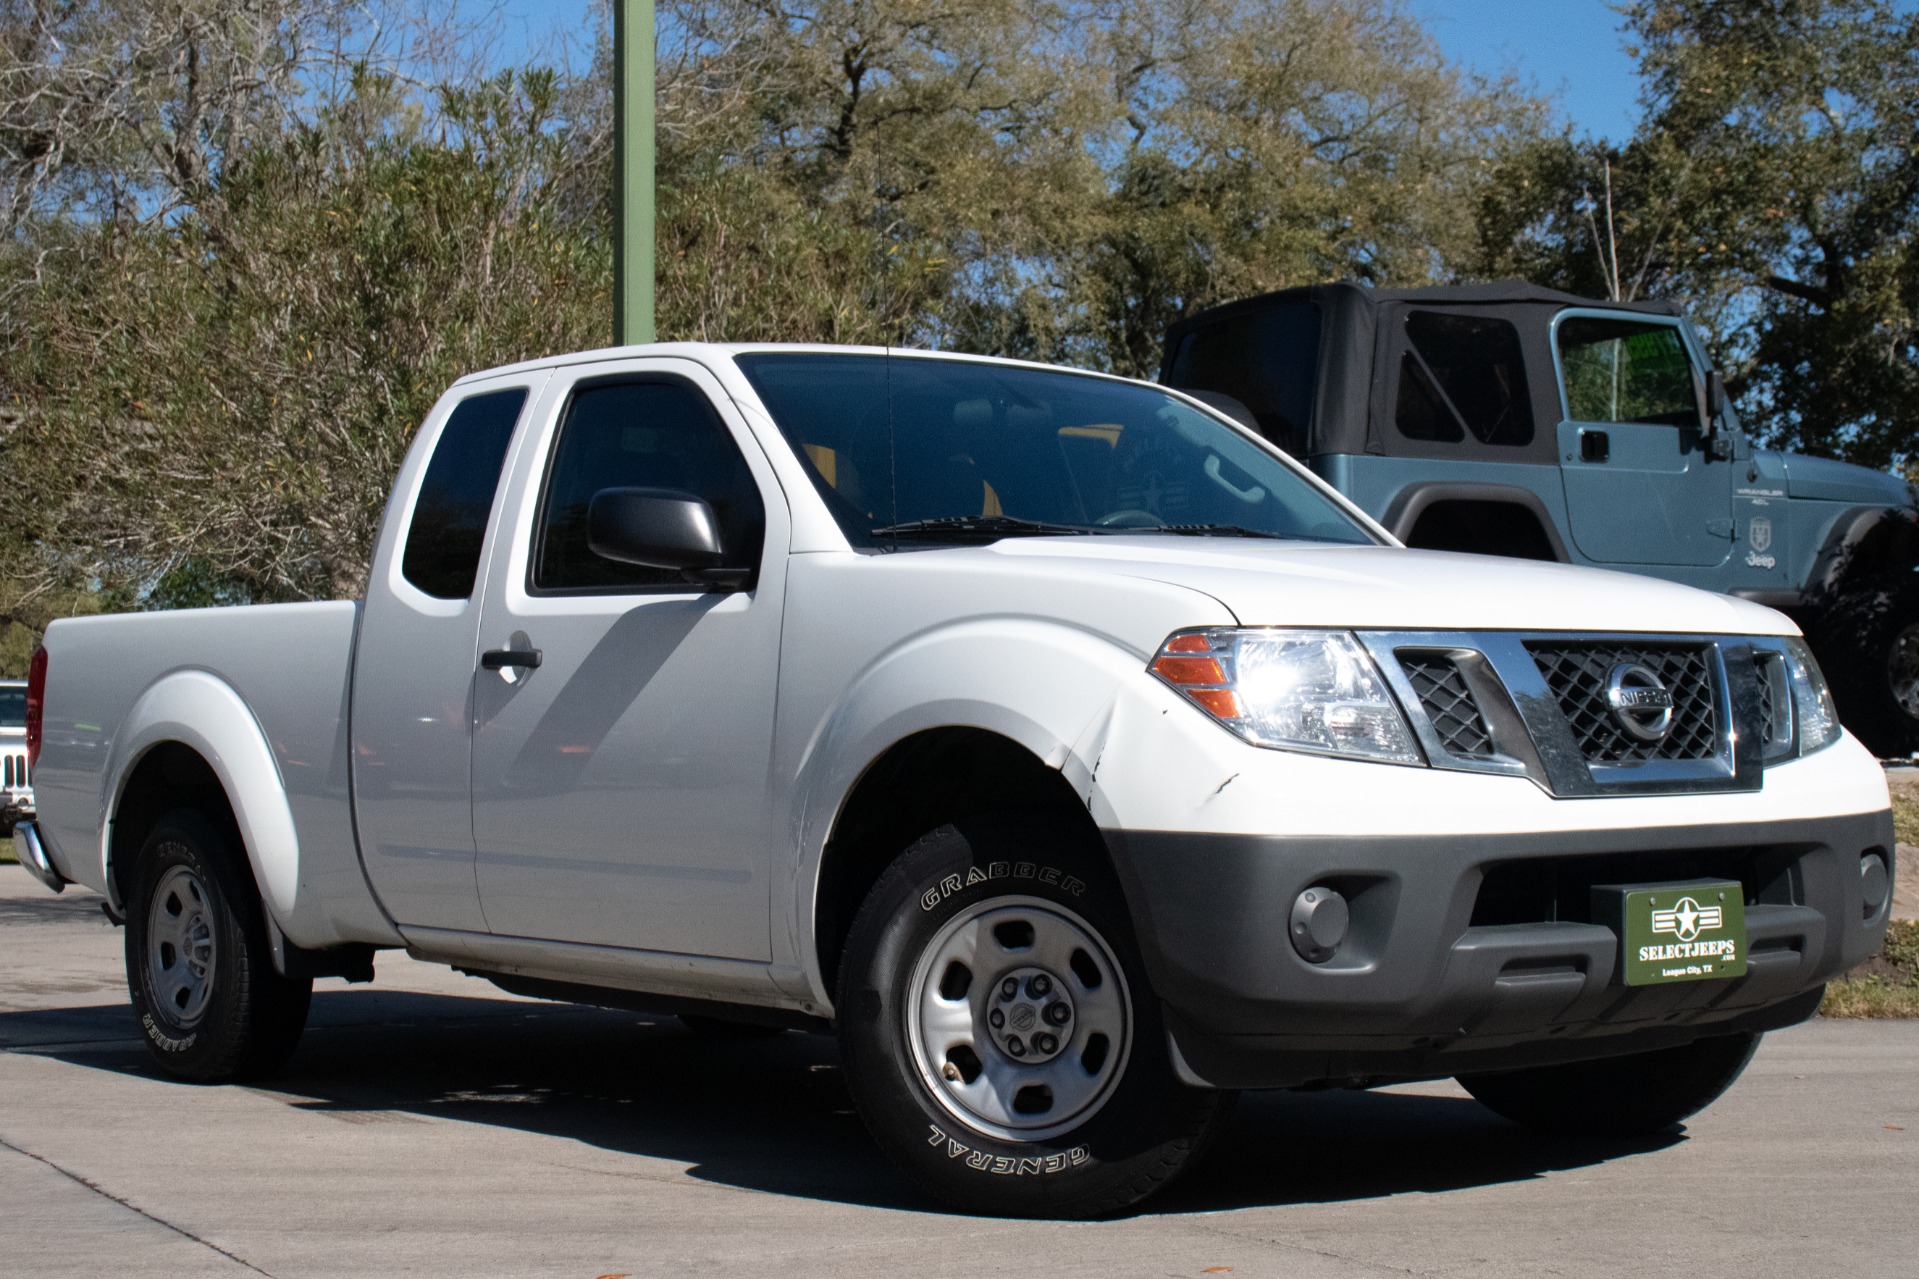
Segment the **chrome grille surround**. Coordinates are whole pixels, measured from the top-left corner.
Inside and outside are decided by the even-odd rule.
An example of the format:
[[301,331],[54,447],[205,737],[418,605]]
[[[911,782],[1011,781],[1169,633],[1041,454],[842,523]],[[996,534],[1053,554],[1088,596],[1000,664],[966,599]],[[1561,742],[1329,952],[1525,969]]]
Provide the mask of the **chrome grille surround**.
[[[1777,702],[1770,717],[1762,710],[1761,663],[1778,658],[1783,671],[1783,637],[1576,633],[1359,631],[1358,635],[1385,674],[1432,767],[1527,777],[1556,798],[1757,790],[1768,758],[1782,762],[1790,754],[1766,755],[1762,723],[1779,721]],[[1599,658],[1614,656],[1643,665],[1650,654],[1663,683],[1674,676],[1675,723],[1664,739],[1648,748],[1627,749],[1590,724],[1591,669]],[[1452,723],[1464,709],[1448,699],[1436,717],[1426,679],[1414,675],[1437,654],[1452,663],[1490,740],[1490,749],[1475,753],[1476,741]],[[1584,684],[1567,670],[1568,653],[1577,659]],[[1608,667],[1598,673],[1601,707]]]

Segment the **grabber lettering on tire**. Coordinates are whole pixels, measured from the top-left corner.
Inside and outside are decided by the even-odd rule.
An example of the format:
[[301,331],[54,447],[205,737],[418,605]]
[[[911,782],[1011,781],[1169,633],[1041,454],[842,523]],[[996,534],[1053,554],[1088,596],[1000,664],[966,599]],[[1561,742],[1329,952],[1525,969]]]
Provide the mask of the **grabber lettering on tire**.
[[875,1140],[931,1194],[964,1210],[1003,1215],[1085,1217],[1120,1212],[1164,1186],[1193,1161],[1223,1120],[1231,1095],[1184,1087],[1172,1073],[1158,1007],[1141,966],[1120,892],[1085,832],[1029,816],[1001,813],[940,828],[908,847],[872,889],[854,922],[842,964],[839,1025],[850,1087]]

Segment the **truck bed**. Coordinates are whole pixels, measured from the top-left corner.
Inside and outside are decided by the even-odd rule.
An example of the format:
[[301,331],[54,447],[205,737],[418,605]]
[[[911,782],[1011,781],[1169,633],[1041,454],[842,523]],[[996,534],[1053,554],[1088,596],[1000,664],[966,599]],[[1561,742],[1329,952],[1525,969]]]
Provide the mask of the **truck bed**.
[[353,644],[361,606],[356,602],[323,602],[115,615],[57,621],[46,637],[49,660],[43,748],[35,780],[41,797],[42,833],[57,867],[71,879],[118,898],[107,875],[103,823],[115,797],[106,794],[110,779],[124,776],[162,709],[149,694],[168,680],[189,675],[212,678],[238,694],[271,754],[297,839],[297,870],[281,879],[291,892],[266,892],[273,915],[291,941],[313,947],[352,940],[389,941],[394,938],[363,877],[352,825],[348,704]]

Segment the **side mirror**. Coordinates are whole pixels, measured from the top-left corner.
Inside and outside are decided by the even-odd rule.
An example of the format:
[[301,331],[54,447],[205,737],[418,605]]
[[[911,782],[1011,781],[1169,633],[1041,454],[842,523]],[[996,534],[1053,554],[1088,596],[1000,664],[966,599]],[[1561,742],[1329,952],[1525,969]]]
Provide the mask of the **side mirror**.
[[1727,460],[1733,456],[1733,437],[1724,420],[1727,396],[1722,372],[1716,368],[1708,371],[1706,378],[1706,412],[1705,434],[1709,457],[1715,460]]
[[588,507],[588,546],[595,554],[612,561],[681,572],[691,582],[734,589],[743,586],[753,573],[752,566],[729,565],[715,513],[707,501],[684,491],[650,488],[611,488],[595,493]]
[[1722,372],[1717,369],[1711,369],[1706,376],[1706,403],[1708,419],[1711,429],[1717,430],[1722,419],[1726,403],[1726,390]]

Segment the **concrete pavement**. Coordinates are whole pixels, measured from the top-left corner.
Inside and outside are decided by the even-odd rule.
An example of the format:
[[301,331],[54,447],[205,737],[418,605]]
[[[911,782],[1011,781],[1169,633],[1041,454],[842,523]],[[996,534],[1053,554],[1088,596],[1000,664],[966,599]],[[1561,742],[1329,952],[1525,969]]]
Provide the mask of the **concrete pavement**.
[[1226,1140],[1194,1178],[1131,1220],[1078,1225],[980,1220],[935,1211],[906,1188],[865,1136],[845,1094],[830,1040],[795,1034],[742,1042],[695,1039],[670,1020],[514,999],[475,979],[383,954],[373,987],[319,982],[310,1030],[286,1074],[263,1087],[194,1087],[165,1082],[150,1069],[126,1006],[117,931],[77,889],[52,898],[12,865],[0,869],[0,1276],[564,1276],[712,1273],[807,1275],[1177,1275],[1290,1276],[1626,1274],[1912,1276],[1919,1263],[1919,1023],[1816,1023],[1770,1036],[1744,1081],[1683,1131],[1648,1143],[1553,1145],[1532,1140],[1444,1083],[1359,1093],[1255,1095],[1245,1098]]

